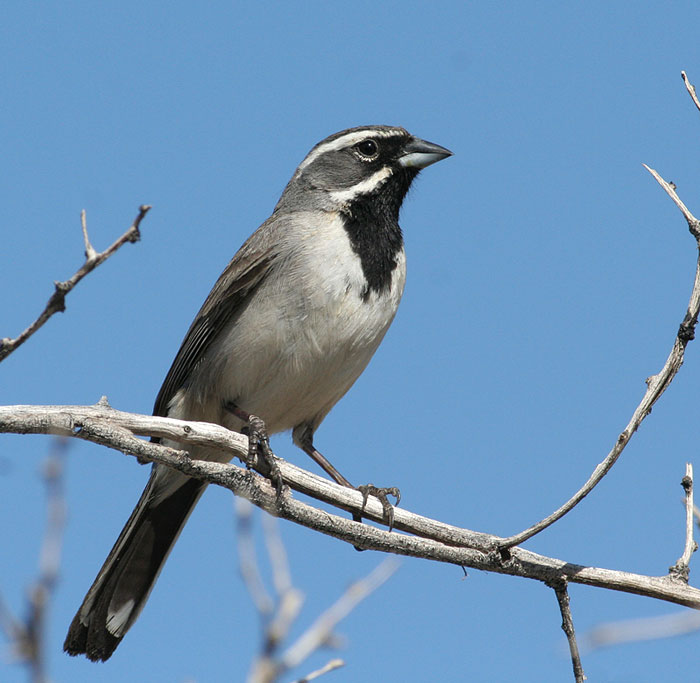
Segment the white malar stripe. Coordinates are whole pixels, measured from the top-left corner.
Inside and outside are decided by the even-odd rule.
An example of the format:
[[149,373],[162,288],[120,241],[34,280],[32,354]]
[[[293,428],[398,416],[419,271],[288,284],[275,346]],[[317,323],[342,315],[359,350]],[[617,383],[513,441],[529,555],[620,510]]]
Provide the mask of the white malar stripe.
[[383,130],[378,130],[369,128],[351,132],[336,139],[321,145],[310,153],[301,163],[297,169],[297,174],[323,154],[340,149],[351,146],[369,137],[392,137],[398,135],[406,135],[405,131],[399,128]]
[[383,184],[393,173],[391,167],[386,166],[375,173],[365,180],[358,183],[347,189],[330,192],[330,197],[335,201],[339,203],[345,203],[350,201],[360,195],[369,193],[373,191]]

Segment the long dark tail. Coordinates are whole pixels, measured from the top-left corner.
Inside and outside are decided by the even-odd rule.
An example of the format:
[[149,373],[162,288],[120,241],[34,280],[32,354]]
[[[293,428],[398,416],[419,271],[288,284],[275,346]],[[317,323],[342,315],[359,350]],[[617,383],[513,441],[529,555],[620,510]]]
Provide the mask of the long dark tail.
[[64,650],[71,655],[85,654],[92,661],[105,661],[111,656],[141,611],[168,555],[188,517],[207,484],[171,471],[166,472],[155,467],[142,495],[71,624],[64,645]]

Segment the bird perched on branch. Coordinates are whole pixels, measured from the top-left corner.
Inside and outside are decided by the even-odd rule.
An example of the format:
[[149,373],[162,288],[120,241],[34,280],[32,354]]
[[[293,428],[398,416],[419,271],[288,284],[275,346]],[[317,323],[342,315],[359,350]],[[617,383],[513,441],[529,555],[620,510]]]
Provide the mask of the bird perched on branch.
[[[365,368],[393,320],[405,285],[405,254],[398,216],[404,197],[420,169],[452,155],[446,148],[418,139],[400,127],[366,126],[338,132],[317,144],[296,169],[271,215],[241,247],[219,278],[188,331],[155,401],[154,415],[216,423],[248,435],[252,456],[259,452],[266,460],[279,491],[281,480],[269,447],[268,434],[291,430],[294,441],[340,484],[351,485],[313,445],[314,432],[337,401],[345,394]],[[160,465],[154,465],[147,486],[70,626],[63,648],[71,655],[85,654],[91,660],[108,660],[138,616],[171,549],[206,484]],[[190,446],[192,458],[223,461],[223,453]],[[367,486],[362,492],[378,496],[388,511],[387,493],[398,494],[398,490]],[[163,441],[167,446],[180,447],[176,442]]]

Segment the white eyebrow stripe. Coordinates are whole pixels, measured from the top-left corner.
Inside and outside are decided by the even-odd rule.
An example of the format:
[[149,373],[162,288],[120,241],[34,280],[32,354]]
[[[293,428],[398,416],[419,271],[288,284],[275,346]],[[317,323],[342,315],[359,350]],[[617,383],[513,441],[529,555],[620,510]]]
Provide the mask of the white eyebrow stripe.
[[330,193],[330,197],[335,201],[342,203],[348,202],[359,195],[371,192],[381,185],[392,175],[393,171],[390,167],[384,167],[368,178],[358,183],[347,189],[335,191]]
[[399,135],[406,135],[402,129],[395,129],[379,130],[368,128],[367,129],[351,132],[327,143],[323,143],[313,151],[309,153],[299,166],[296,172],[300,172],[323,154],[350,146],[359,142],[368,137],[376,137],[380,138],[393,137]]

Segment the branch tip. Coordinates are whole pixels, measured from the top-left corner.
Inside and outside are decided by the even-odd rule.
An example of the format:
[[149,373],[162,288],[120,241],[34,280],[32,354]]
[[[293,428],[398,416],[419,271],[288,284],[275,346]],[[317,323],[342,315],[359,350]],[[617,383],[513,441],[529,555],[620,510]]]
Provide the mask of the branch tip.
[[[694,281],[687,310],[678,332],[672,349],[660,372],[646,379],[647,387],[644,395],[623,432],[619,435],[615,444],[603,461],[598,464],[588,479],[572,497],[547,517],[526,529],[503,540],[501,548],[507,548],[519,545],[554,523],[576,506],[593,490],[613,466],[642,422],[651,412],[653,406],[673,380],[682,365],[687,342],[694,338],[694,328],[700,312],[700,258],[696,268]],[[657,171],[643,163],[644,168],[654,177],[683,214],[687,222],[689,230],[700,248],[700,223],[680,199],[673,184],[664,180]],[[696,105],[700,109],[694,87],[690,86],[683,71],[683,77]]]
[[84,208],[81,212],[81,226],[83,235],[85,252],[86,262],[93,260],[97,255],[97,253],[91,244],[89,238],[87,229],[86,218],[86,212]]
[[689,579],[690,569],[689,565],[692,555],[697,549],[697,544],[693,539],[694,523],[693,478],[693,468],[691,463],[686,463],[686,471],[684,476],[681,481],[685,496],[685,544],[683,553],[674,566],[669,568],[669,575],[674,579],[682,581],[687,584]]
[[698,99],[695,86],[691,84],[689,80],[685,71],[681,71],[681,76],[683,80],[687,90],[695,105],[700,112],[700,102]]
[[139,209],[139,213],[130,228],[110,246],[102,252],[96,252],[89,241],[87,229],[85,209],[81,213],[81,224],[83,235],[85,251],[85,263],[68,280],[54,282],[55,289],[44,309],[32,324],[14,339],[5,337],[0,347],[0,362],[8,356],[43,326],[53,314],[65,311],[65,296],[89,273],[102,263],[114,253],[126,242],[137,242],[140,238],[139,226],[141,221],[152,207],[143,204]]

